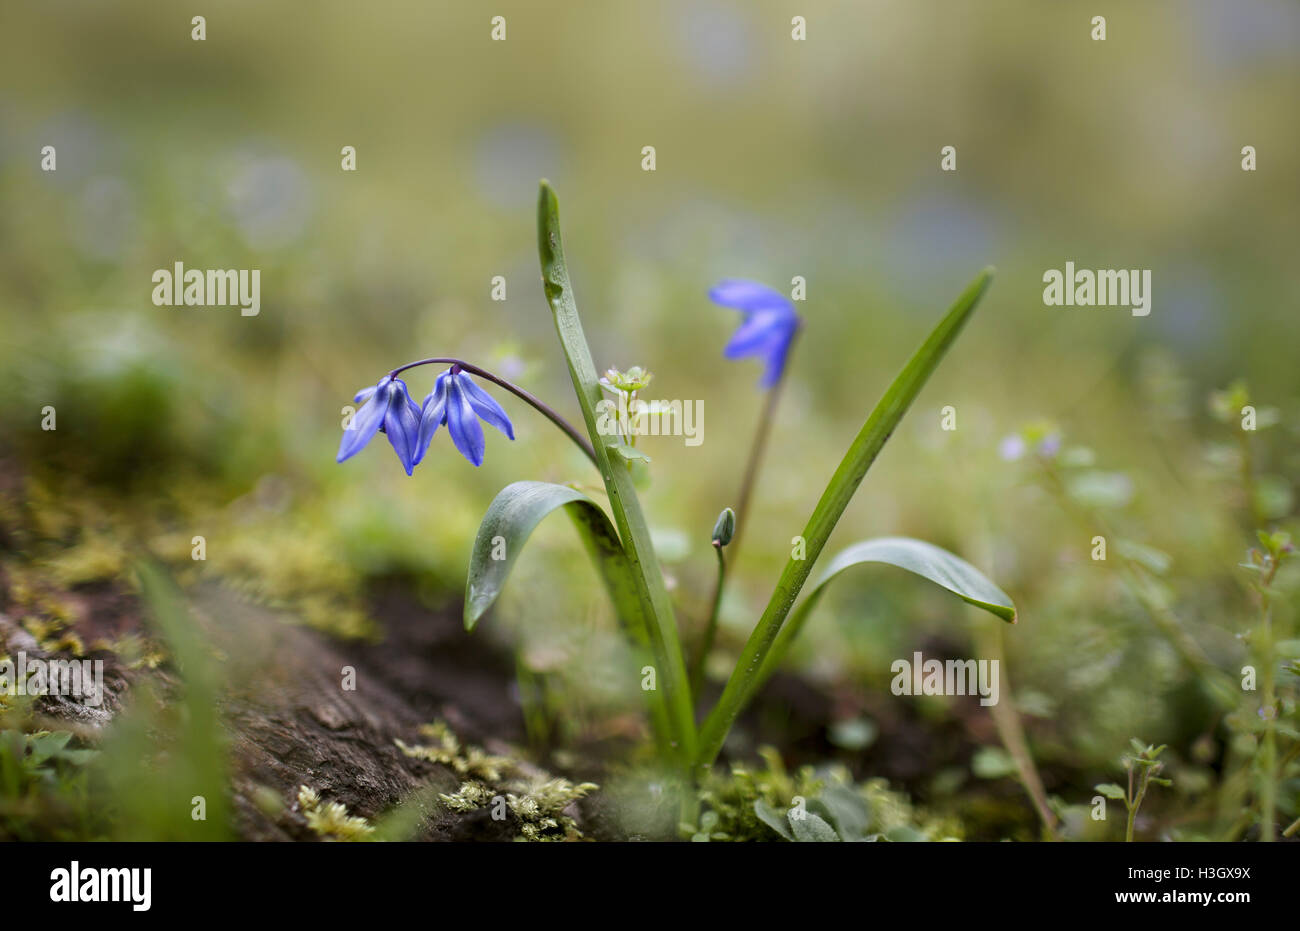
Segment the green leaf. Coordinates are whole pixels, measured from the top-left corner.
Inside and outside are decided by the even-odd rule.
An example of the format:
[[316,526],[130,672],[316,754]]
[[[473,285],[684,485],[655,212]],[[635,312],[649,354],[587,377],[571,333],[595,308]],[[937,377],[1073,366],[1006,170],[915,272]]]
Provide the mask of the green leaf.
[[899,825],[889,830],[885,835],[885,839],[891,842],[900,843],[917,843],[926,841],[925,835],[915,828],[908,825]]
[[817,798],[809,802],[810,808],[814,805],[824,808],[828,820],[834,827],[839,837],[845,842],[858,842],[866,839],[866,831],[870,823],[870,809],[866,800],[857,792],[845,785],[837,783],[829,783],[821,792]]
[[942,548],[920,540],[903,537],[886,537],[859,542],[840,552],[831,562],[808,597],[810,601],[820,595],[826,585],[836,576],[850,567],[866,563],[882,563],[901,568],[928,579],[952,592],[967,603],[991,613],[1005,621],[1015,624],[1017,613],[1014,604],[1006,594],[971,564]]
[[1125,800],[1127,796],[1125,790],[1119,785],[1112,783],[1105,783],[1103,784],[1098,784],[1094,787],[1097,792],[1106,797],[1113,800]]
[[971,760],[971,770],[977,777],[990,780],[1003,778],[1016,772],[1016,766],[1010,755],[1000,747],[985,746],[976,751]]
[[1172,556],[1154,547],[1134,541],[1120,539],[1116,543],[1116,551],[1123,557],[1142,566],[1149,571],[1157,575],[1164,575],[1172,565]]
[[928,579],[951,591],[964,601],[1011,623],[1016,623],[1016,609],[1009,596],[965,560],[937,546],[913,538],[891,537],[859,542],[842,551],[833,559],[802,603],[796,608],[782,628],[750,688],[751,695],[770,677],[785,656],[793,640],[798,636],[829,582],[849,568],[866,563],[881,563],[904,569]]
[[749,697],[771,647],[829,537],[873,462],[975,309],[991,282],[992,268],[980,272],[902,369],[867,419],[830,480],[802,533],[805,544],[804,558],[790,557],[763,614],[748,641],[719,701],[701,728],[698,761],[703,768],[713,763],[730,728]]
[[829,824],[816,814],[806,810],[800,819],[792,815],[788,819],[796,841],[801,842],[839,842],[840,838]]
[[498,598],[520,552],[534,529],[547,515],[561,508],[568,512],[611,595],[620,618],[625,623],[643,627],[640,605],[617,534],[603,510],[585,494],[569,486],[533,481],[520,481],[507,486],[493,499],[479,527],[471,553],[464,607],[464,624],[470,631]]
[[596,453],[597,464],[605,484],[617,532],[632,569],[631,573],[642,607],[668,714],[669,738],[683,761],[689,764],[695,759],[697,737],[690,689],[672,606],[629,469],[611,461],[608,438],[599,432],[596,408],[603,395],[577,310],[562,244],[557,197],[547,181],[540,184],[538,208],[538,240],[543,284],[588,433]]
[[759,820],[775,831],[782,837],[789,841],[795,841],[794,836],[790,829],[785,813],[778,811],[762,799],[756,799],[754,803],[754,811]]
[[38,765],[63,750],[72,737],[71,733],[64,730],[30,737],[28,742],[30,762],[34,765]]

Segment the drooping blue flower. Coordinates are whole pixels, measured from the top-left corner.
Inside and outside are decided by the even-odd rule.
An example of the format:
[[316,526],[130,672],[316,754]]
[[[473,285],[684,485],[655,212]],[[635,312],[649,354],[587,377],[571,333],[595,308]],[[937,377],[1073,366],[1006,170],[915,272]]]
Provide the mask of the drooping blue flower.
[[513,427],[503,408],[490,396],[473,382],[468,374],[454,367],[437,377],[433,391],[424,400],[420,417],[417,445],[416,463],[422,459],[439,427],[445,424],[456,448],[476,467],[482,465],[485,449],[485,438],[477,419],[481,418],[513,440]]
[[409,477],[418,461],[416,450],[419,427],[420,409],[410,397],[405,383],[399,378],[385,376],[375,386],[361,390],[354,398],[355,403],[368,402],[352,418],[342,437],[337,457],[340,463],[359,452],[379,431],[384,431]]
[[799,317],[792,302],[783,294],[760,283],[738,279],[722,281],[709,292],[710,299],[720,305],[734,308],[743,312],[743,320],[723,352],[726,357],[732,359],[754,356],[765,361],[766,367],[760,382],[761,387],[770,388],[779,380],[783,372],[788,351],[799,325]]

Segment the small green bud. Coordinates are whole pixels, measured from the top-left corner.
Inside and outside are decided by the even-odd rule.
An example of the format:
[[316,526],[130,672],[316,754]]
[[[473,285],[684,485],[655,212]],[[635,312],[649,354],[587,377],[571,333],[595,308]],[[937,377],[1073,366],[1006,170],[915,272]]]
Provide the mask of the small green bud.
[[735,532],[736,520],[735,514],[731,507],[726,507],[720,514],[715,523],[712,536],[713,545],[720,548],[729,544]]

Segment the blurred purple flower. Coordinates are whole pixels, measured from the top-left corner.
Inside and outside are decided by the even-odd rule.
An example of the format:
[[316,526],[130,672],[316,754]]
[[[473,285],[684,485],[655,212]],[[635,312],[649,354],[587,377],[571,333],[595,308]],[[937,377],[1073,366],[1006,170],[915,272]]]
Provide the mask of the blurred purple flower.
[[764,360],[767,366],[759,384],[763,388],[771,388],[781,377],[790,345],[801,322],[792,302],[784,295],[760,283],[739,279],[726,279],[709,291],[709,298],[717,304],[740,310],[744,316],[741,324],[724,350],[724,355],[731,359],[754,356]]
[[1015,461],[1024,456],[1026,446],[1023,439],[1017,434],[1012,434],[1005,437],[1001,442],[999,446],[999,457],[1005,461]]
[[1045,458],[1053,458],[1059,453],[1062,443],[1061,434],[1053,433],[1047,436],[1038,444],[1037,451],[1039,455]]

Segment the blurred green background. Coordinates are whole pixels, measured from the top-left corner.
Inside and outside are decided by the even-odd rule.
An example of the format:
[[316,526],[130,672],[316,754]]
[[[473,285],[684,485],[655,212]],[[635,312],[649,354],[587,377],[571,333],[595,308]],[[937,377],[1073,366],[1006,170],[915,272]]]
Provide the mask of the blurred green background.
[[[1180,737],[1183,675],[1171,650],[1088,551],[1090,538],[1022,467],[998,459],[999,439],[1028,422],[1049,421],[1092,452],[1103,509],[1122,534],[1169,554],[1168,596],[1217,659],[1233,663],[1244,589],[1233,568],[1252,539],[1236,486],[1238,447],[1206,407],[1209,393],[1240,377],[1278,419],[1254,450],[1270,522],[1290,520],[1297,463],[1297,228],[1300,5],[1276,0],[1129,3],[1096,10],[1048,3],[498,2],[277,5],[234,0],[193,10],[151,3],[7,3],[0,28],[0,424],[10,499],[42,502],[24,555],[72,584],[116,571],[128,540],[186,564],[191,534],[207,535],[210,572],[339,633],[375,633],[362,593],[379,576],[409,577],[433,604],[458,600],[474,528],[496,490],[514,479],[595,481],[588,465],[554,429],[506,396],[518,441],[490,433],[485,466],[473,470],[442,436],[411,479],[381,440],[342,467],[334,463],[343,405],[392,366],[426,355],[459,355],[513,378],[573,417],[577,411],[538,279],[534,216],[537,180],[548,176],[559,191],[576,294],[598,367],[645,365],[657,374],[650,396],[704,400],[704,445],[648,438],[654,478],[644,496],[686,619],[699,615],[712,577],[712,520],[732,500],[760,401],[757,365],[720,358],[737,317],[705,298],[720,277],[752,277],[785,291],[796,274],[807,279],[806,320],[724,620],[723,651],[742,643],[822,486],[878,396],[954,295],[987,263],[1000,269],[986,302],[873,470],[831,544],[893,532],[929,538],[966,556],[1017,598],[1023,621],[1005,636],[1013,682],[1044,762],[1102,770],[1134,732],[1153,740]],[[977,619],[922,582],[869,572],[827,602],[796,659],[812,677],[862,692],[887,688],[889,662],[937,636],[963,645]],[[499,610],[503,630],[594,650],[578,633],[608,611],[567,530],[542,531]],[[1041,274],[1068,261],[1085,268],[1151,268],[1152,312],[1043,306]],[[260,268],[262,312],[153,306],[151,274],[180,260],[189,268]],[[1106,42],[1090,40],[1092,15],[1108,15]],[[1257,147],[1259,171],[1241,171],[1241,146]],[[808,41],[791,41],[791,15],[807,17]],[[436,372],[423,369],[409,380],[418,401]],[[340,171],[340,148],[356,146],[358,171]],[[958,171],[938,170],[944,145],[957,147]],[[39,170],[43,145],[57,147],[57,172]],[[507,18],[507,41],[490,41],[491,16]],[[600,679],[600,668],[573,660],[574,679]],[[958,430],[939,430],[942,406],[956,407]],[[194,14],[207,16],[207,41],[190,40]],[[39,429],[44,405],[57,408],[58,431]],[[489,299],[494,275],[507,277],[508,300]],[[657,147],[657,171],[640,170],[644,145]]]

